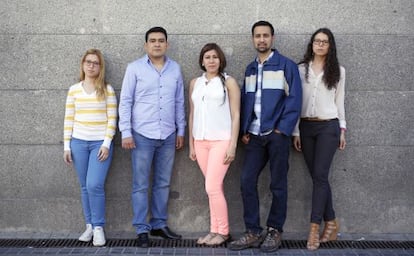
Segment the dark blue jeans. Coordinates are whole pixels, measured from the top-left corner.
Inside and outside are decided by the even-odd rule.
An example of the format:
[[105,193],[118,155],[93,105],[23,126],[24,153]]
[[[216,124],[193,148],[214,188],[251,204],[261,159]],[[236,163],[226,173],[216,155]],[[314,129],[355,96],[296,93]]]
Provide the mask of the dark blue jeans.
[[338,148],[340,136],[339,120],[332,120],[330,121],[319,122],[311,121],[301,121],[299,126],[300,132],[302,150],[306,164],[312,178],[313,183],[312,202],[311,223],[321,224],[322,220],[327,221],[335,220],[335,213],[333,207],[331,188],[329,182],[329,172],[332,161],[337,148]]
[[256,233],[260,233],[263,229],[260,225],[260,210],[257,186],[259,176],[269,160],[270,174],[270,190],[272,194],[272,202],[267,221],[267,226],[275,228],[282,232],[286,218],[287,204],[287,175],[289,166],[288,162],[289,154],[290,137],[272,132],[271,134],[263,136],[256,136],[251,134],[249,143],[245,147],[245,157],[241,177],[241,189],[244,208],[244,221],[247,230]]

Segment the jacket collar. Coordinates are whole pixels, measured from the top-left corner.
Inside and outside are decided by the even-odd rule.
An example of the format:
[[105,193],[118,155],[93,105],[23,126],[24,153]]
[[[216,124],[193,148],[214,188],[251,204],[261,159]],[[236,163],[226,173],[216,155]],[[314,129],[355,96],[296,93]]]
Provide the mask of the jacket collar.
[[[278,57],[279,53],[276,49],[272,49],[272,51],[271,55],[269,55],[268,59],[263,63],[266,65],[279,65],[280,61],[280,58]],[[258,57],[256,57],[256,59],[250,64],[250,68],[253,69],[257,69],[258,61]]]

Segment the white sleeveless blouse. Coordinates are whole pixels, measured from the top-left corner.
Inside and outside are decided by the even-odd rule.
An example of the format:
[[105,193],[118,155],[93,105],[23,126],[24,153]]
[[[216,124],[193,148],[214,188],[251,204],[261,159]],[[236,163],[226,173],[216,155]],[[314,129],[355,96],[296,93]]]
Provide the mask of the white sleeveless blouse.
[[[193,125],[192,132],[195,140],[231,140],[231,117],[229,101],[227,89],[222,83],[220,77],[215,77],[209,81],[207,79],[204,74],[196,79],[191,97],[194,106],[193,113]],[[225,75],[225,79],[227,79],[228,75]]]

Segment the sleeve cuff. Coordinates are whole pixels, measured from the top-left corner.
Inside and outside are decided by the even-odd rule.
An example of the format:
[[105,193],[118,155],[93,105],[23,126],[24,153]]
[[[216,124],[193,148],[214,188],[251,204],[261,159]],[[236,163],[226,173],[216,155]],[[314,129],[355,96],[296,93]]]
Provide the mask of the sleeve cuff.
[[123,131],[121,131],[121,135],[122,139],[132,137],[132,135],[131,131],[127,130]]
[[64,141],[64,151],[68,151],[69,150],[70,151],[71,150],[70,145],[70,141]]
[[103,146],[109,149],[110,149],[111,144],[112,140],[113,139],[105,138],[102,145]]

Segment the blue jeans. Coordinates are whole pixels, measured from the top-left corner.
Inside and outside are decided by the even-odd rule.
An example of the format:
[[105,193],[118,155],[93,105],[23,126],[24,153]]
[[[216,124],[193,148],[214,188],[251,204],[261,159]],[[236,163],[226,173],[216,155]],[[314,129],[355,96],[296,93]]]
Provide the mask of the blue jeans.
[[[170,181],[173,167],[176,148],[176,137],[175,132],[164,140],[152,139],[147,138],[133,131],[133,136],[136,148],[131,151],[133,178],[132,196],[133,216],[133,225],[136,229],[136,234],[146,233],[152,229],[158,229],[167,226],[167,219],[168,215],[167,208],[169,193]],[[149,184],[152,184],[151,193],[151,217],[148,223],[147,218],[149,207],[149,200],[148,196],[149,188]],[[151,169],[153,169],[153,173],[151,177]],[[152,176],[152,183],[149,181]]]
[[97,156],[100,148],[102,145],[103,141],[88,141],[72,138],[71,141],[71,153],[74,166],[78,175],[81,191],[81,198],[85,222],[94,226],[104,226],[105,222],[105,195],[104,186],[108,171],[112,160],[113,146],[111,145],[108,158],[104,161],[99,161]]
[[340,129],[338,120],[330,120],[332,121],[321,122],[301,121],[299,126],[303,156],[313,181],[312,204],[311,221],[312,223],[321,224],[322,220],[327,221],[331,221],[335,219],[335,212],[333,207],[332,194],[329,182],[329,170],[340,141]]
[[258,136],[250,134],[250,141],[245,147],[245,158],[241,175],[241,189],[244,208],[244,220],[247,231],[258,234],[263,230],[260,224],[260,210],[257,186],[259,176],[269,160],[270,174],[270,190],[272,194],[272,202],[267,221],[267,226],[275,228],[282,232],[286,218],[287,206],[287,175],[289,166],[288,161],[289,155],[290,137],[272,132],[268,135],[262,136]]

